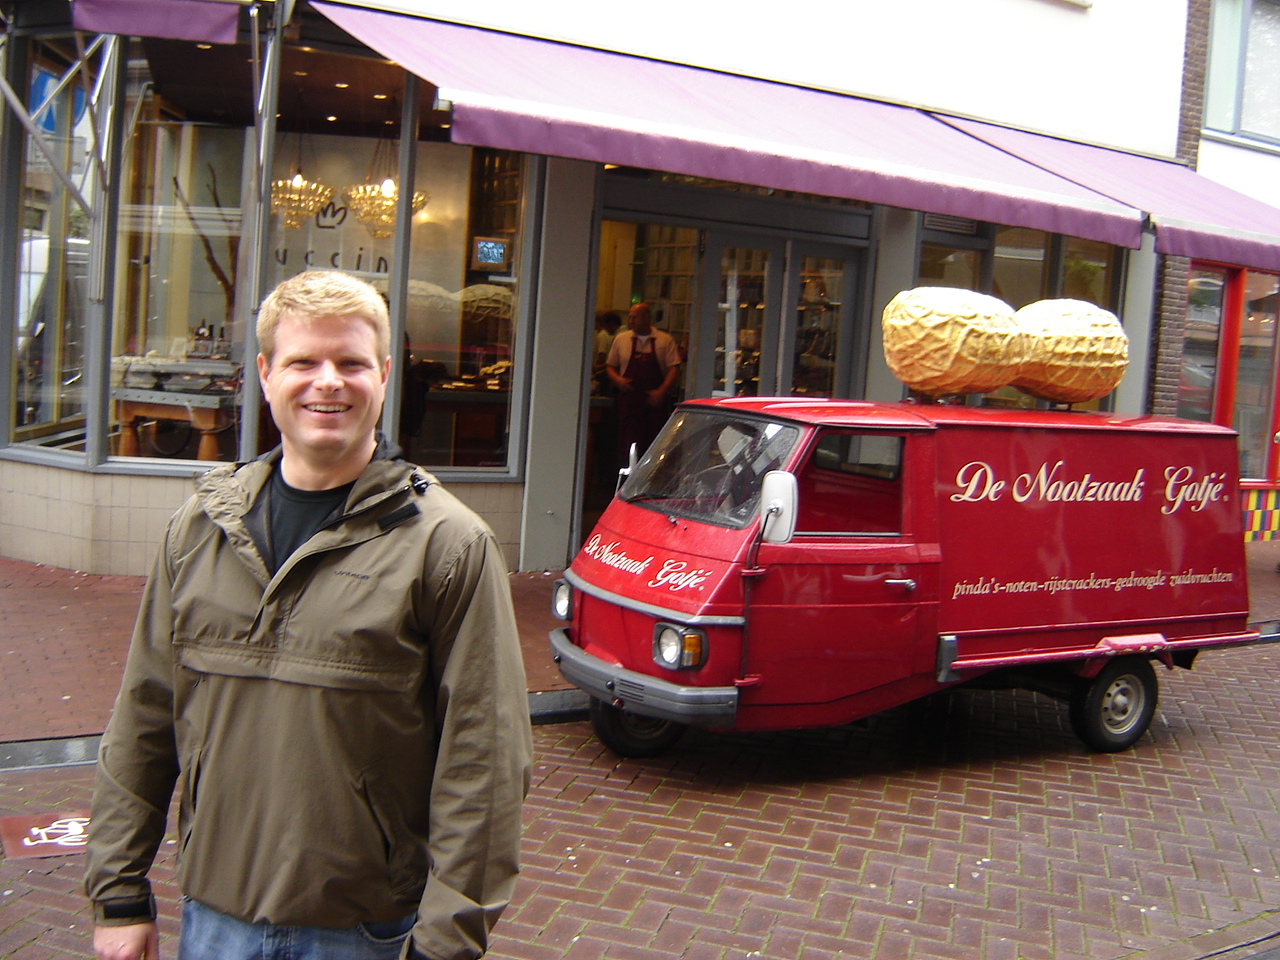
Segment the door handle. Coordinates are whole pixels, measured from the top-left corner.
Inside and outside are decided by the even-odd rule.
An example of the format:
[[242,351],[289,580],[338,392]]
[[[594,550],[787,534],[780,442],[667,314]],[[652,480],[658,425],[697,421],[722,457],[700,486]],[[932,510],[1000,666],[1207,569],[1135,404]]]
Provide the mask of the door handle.
[[886,586],[902,587],[907,593],[916,590],[917,584],[914,579],[899,579],[889,578],[884,581]]

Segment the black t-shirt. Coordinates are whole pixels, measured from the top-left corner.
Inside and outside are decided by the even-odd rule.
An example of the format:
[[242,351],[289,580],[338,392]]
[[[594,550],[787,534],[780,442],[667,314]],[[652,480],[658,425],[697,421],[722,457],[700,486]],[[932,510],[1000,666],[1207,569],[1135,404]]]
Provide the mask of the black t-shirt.
[[339,516],[355,481],[339,487],[320,491],[299,490],[288,485],[283,479],[281,472],[277,467],[264,493],[269,537],[267,562],[274,575],[296,549],[308,540],[330,520]]

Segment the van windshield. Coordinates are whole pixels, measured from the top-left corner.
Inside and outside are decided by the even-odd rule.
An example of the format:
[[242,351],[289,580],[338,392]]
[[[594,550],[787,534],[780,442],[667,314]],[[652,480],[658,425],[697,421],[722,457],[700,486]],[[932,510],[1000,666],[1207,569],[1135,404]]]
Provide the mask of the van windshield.
[[669,421],[618,493],[621,499],[671,515],[733,528],[744,528],[757,512],[762,480],[766,472],[782,467],[800,437],[800,430],[793,425],[711,411],[679,410]]

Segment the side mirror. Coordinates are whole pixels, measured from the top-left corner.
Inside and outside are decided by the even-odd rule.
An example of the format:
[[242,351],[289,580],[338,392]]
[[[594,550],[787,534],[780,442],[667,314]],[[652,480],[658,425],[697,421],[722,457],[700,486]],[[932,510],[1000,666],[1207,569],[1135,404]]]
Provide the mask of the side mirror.
[[619,469],[618,477],[615,489],[615,493],[620,489],[625,482],[634,472],[638,463],[638,458],[637,444],[631,443],[628,453],[628,462],[626,466]]
[[794,474],[780,470],[772,470],[764,476],[761,489],[760,510],[762,521],[762,538],[765,542],[781,544],[789,542],[795,531],[798,496],[798,483]]

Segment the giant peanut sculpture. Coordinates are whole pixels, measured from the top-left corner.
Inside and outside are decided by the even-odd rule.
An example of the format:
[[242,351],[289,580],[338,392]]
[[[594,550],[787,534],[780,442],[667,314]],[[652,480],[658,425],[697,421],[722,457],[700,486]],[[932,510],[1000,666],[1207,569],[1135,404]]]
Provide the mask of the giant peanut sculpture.
[[956,288],[922,287],[900,292],[884,310],[882,321],[884,354],[891,371],[913,391],[930,397],[988,392],[1010,384],[1031,395],[1061,403],[1077,403],[1101,398],[1116,388],[1126,368],[1128,339],[1115,316],[1091,303],[1066,299],[1036,301],[1016,312],[1000,299]]

